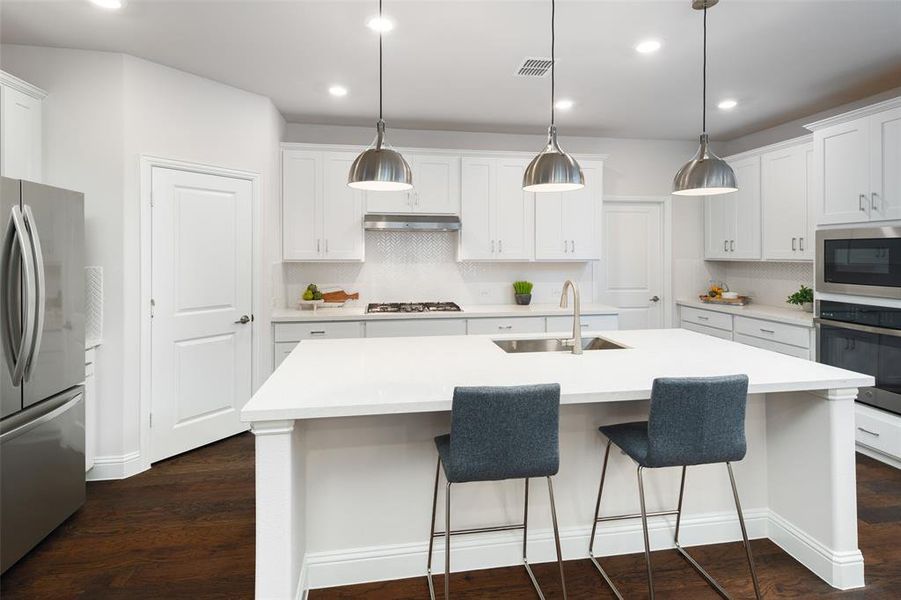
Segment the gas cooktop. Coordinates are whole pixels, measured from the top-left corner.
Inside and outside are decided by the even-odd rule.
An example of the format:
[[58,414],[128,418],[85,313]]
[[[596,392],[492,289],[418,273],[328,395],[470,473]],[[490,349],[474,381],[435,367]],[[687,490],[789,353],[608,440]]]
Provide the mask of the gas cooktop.
[[455,302],[413,302],[409,303],[372,303],[368,304],[366,313],[410,313],[433,312],[459,312],[462,310]]

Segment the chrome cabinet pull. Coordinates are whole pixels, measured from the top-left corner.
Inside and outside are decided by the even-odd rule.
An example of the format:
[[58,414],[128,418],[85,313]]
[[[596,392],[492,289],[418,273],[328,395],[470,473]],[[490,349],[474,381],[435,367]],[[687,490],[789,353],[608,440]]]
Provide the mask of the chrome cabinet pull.
[[734,252],[734,248],[735,244],[734,245],[734,240],[730,240],[730,251]]
[[799,237],[799,250],[803,252],[805,250],[804,245],[804,237]]
[[503,252],[502,244],[502,240],[498,240],[498,252],[501,253]]
[[310,335],[325,335],[326,332],[323,330],[317,330],[313,331],[310,331]]
[[499,324],[498,329],[503,330],[507,330],[512,329],[513,326],[511,325],[500,325]]
[[575,253],[575,241],[573,240],[571,240],[571,252]]
[[877,211],[878,209],[876,204],[876,200],[878,196],[877,192],[872,192],[871,195],[871,208],[873,211]]
[[862,427],[857,427],[858,430],[864,433],[871,435],[875,437],[880,437],[880,434]]
[[316,252],[319,253],[321,252],[321,247],[320,249],[321,244],[321,240],[319,239],[317,239],[317,248]]
[[328,253],[329,251],[329,241],[327,237],[325,240],[325,253]]
[[795,250],[796,252],[796,238],[794,237],[792,237],[792,241],[791,245],[793,253]]
[[867,201],[866,194],[860,194],[859,197],[859,208],[861,212],[867,212],[866,203]]
[[566,240],[564,240],[563,248],[565,253],[568,253],[568,241]]
[[581,328],[587,328],[589,325],[589,323],[580,323]]
[[708,321],[709,319],[709,317],[699,315],[696,317],[700,320]]
[[760,331],[764,333],[775,334],[775,331],[773,330],[763,328],[759,328]]
[[724,240],[724,252],[728,252],[728,240]]

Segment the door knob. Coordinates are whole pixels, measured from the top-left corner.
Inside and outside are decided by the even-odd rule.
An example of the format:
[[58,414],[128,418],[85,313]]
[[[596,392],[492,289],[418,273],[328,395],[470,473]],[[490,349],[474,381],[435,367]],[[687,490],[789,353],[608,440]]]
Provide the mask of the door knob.
[[244,315],[238,320],[234,322],[237,324],[247,324],[251,320],[249,316],[245,315]]
[[656,295],[650,298],[650,302],[659,302],[660,298]]

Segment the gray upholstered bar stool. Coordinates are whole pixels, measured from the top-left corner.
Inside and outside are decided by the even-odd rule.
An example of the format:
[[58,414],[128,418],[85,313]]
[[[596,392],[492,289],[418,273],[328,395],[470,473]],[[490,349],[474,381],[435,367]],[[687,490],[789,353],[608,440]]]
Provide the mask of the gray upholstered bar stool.
[[[435,442],[439,455],[436,473],[428,554],[427,574],[430,596],[434,600],[435,593],[432,575],[432,551],[435,537],[445,537],[445,562],[444,599],[449,599],[450,537],[457,535],[523,529],[523,563],[540,599],[544,597],[527,560],[529,478],[543,477],[547,480],[557,557],[564,600],[566,592],[560,543],[554,501],[552,478],[559,470],[559,420],[560,386],[556,384],[504,387],[463,387],[454,389],[450,434],[436,437]],[[525,479],[523,524],[456,530],[451,530],[451,486],[458,483],[499,480]],[[446,504],[445,531],[435,533],[435,523],[439,479],[443,465],[446,479]]]
[[[647,518],[676,514],[675,535],[675,548],[702,577],[725,599],[731,596],[679,545],[679,532],[687,466],[720,463],[726,463],[756,597],[761,598],[760,590],[731,463],[743,459],[746,453],[745,420],[748,380],[746,375],[706,378],[661,378],[654,381],[651,395],[649,420],[599,427],[600,431],[608,440],[604,458],[588,554],[595,566],[618,598],[624,598],[599,563],[594,551],[595,532],[598,522],[636,518],[642,521],[649,593],[654,599],[654,591]],[[600,517],[600,506],[611,443],[617,446],[638,463],[638,483],[641,513]],[[646,513],[643,479],[643,469],[682,466],[680,491],[676,510]]]

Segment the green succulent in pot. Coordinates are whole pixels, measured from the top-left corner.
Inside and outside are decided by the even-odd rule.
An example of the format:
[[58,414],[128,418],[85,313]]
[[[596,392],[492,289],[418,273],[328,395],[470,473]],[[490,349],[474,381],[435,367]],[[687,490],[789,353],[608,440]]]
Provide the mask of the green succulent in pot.
[[519,305],[526,305],[530,304],[531,298],[531,294],[533,287],[533,283],[526,281],[515,281],[513,285],[516,303]]

